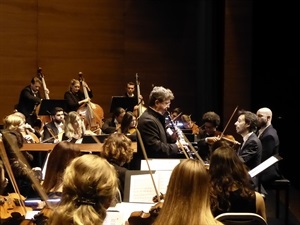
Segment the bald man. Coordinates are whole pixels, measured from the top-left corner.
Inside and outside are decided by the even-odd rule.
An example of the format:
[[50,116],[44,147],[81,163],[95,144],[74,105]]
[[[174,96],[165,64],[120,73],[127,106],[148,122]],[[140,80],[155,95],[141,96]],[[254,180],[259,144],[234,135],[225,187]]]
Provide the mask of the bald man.
[[[256,114],[258,118],[258,125],[259,129],[257,133],[258,137],[260,140],[262,144],[262,157],[261,162],[276,154],[279,154],[279,138],[276,130],[272,125],[272,111],[268,108],[267,107],[263,107],[258,110]],[[279,170],[278,163],[276,163],[271,166],[262,172],[260,178],[263,185],[263,186],[267,187],[271,182],[282,177],[280,174]]]

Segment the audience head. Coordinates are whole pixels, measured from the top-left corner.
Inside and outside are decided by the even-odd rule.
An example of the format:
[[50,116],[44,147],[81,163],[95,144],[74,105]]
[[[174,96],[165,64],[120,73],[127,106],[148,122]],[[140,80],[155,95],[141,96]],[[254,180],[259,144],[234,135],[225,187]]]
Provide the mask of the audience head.
[[131,148],[132,142],[125,134],[121,133],[112,133],[105,139],[102,150],[100,154],[103,158],[105,158],[110,162],[114,163],[120,166],[122,166],[126,163],[128,163],[132,160],[133,156],[133,150],[132,146]]
[[83,224],[88,225],[103,224],[106,216],[106,211],[117,194],[118,186],[118,180],[116,171],[112,165],[105,159],[93,154],[86,154],[72,160],[68,167],[66,169],[63,178],[63,189],[61,201],[58,207],[54,209],[53,213],[49,220],[49,225],[68,224]]
[[61,186],[63,179],[63,174],[66,168],[70,162],[81,154],[80,149],[75,143],[65,141],[61,141],[55,145],[53,149],[50,153],[47,164],[46,172],[45,177],[43,184],[44,189],[46,193],[53,192],[51,191],[56,190]]

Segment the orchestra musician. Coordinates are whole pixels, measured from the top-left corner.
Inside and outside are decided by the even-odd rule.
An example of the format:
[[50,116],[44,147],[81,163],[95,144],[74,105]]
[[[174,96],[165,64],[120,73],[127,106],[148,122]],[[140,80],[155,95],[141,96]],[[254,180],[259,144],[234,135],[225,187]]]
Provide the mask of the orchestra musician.
[[197,137],[198,139],[198,152],[201,157],[204,161],[209,162],[210,155],[211,149],[211,144],[219,139],[218,137],[221,133],[218,129],[218,128],[220,124],[220,116],[216,113],[212,111],[207,111],[209,112],[204,113],[202,117],[202,121],[203,125],[201,127],[205,128],[200,130],[199,129],[199,133]]
[[60,107],[56,107],[53,109],[52,116],[52,120],[46,124],[44,125],[43,130],[42,142],[45,143],[57,143],[62,140],[62,135],[64,131],[64,117],[65,119],[64,109]]
[[181,114],[181,119],[183,126],[182,130],[183,129],[185,129],[192,130],[192,134],[197,135],[199,134],[200,130],[200,129],[197,124],[193,121],[192,122],[191,115],[189,115],[183,114],[182,116]]
[[[173,92],[169,89],[165,88],[161,86],[155,86],[152,90],[149,97],[149,102],[148,107],[140,117],[139,117],[137,129],[140,131],[143,143],[147,154],[149,158],[167,158],[176,157],[180,151],[180,144],[178,141],[178,135],[176,131],[171,134],[166,132],[165,115],[168,111],[167,111],[170,106],[171,102],[174,98]],[[140,145],[138,145],[138,149],[131,164],[133,168],[140,169],[140,160],[144,158]]]
[[103,144],[102,151],[100,152],[100,156],[106,159],[107,159],[107,161],[113,165],[116,170],[118,174],[119,182],[119,189],[121,196],[120,203],[124,197],[125,176],[128,169],[124,166],[132,160],[133,156],[133,153],[132,142],[125,134],[121,133],[111,133],[105,140]]
[[126,135],[130,135],[132,141],[137,141],[136,136],[137,119],[136,117],[131,111],[127,111],[123,117],[120,128],[119,129],[117,132],[122,133]]
[[65,140],[69,142],[77,143],[81,143],[84,133],[84,124],[83,120],[79,114],[79,113],[75,111],[70,111],[66,117],[64,127],[64,131],[62,136],[62,140]]
[[60,198],[61,196],[62,190],[63,174],[66,168],[71,161],[75,158],[81,155],[80,148],[75,143],[65,141],[61,141],[55,145],[52,151],[50,152],[46,167],[44,178],[42,185],[45,191],[49,198]]
[[120,107],[117,107],[113,112],[111,118],[106,119],[103,125],[102,126],[102,132],[106,134],[110,134],[115,132],[118,131],[121,125],[122,120],[126,112],[124,108]]
[[[13,174],[16,180],[20,192],[23,196],[30,197],[37,197],[38,195],[32,187],[32,183],[30,179],[27,174],[27,172],[19,161],[18,158],[7,140],[2,135],[2,139],[8,159],[11,166]],[[26,141],[21,132],[25,124],[23,119],[19,116],[12,113],[4,118],[3,122],[5,128],[0,132],[5,132],[20,149]],[[34,158],[33,155],[26,151],[21,151],[24,157],[31,166]],[[5,192],[10,193],[16,192],[10,181],[7,187],[6,186]]]
[[[40,78],[36,76],[32,78],[30,84],[23,88],[20,93],[19,98],[18,104],[16,106],[16,110],[24,114],[26,118],[26,122],[29,124],[34,128],[39,130],[41,127],[41,122],[37,119],[36,110],[37,106],[41,103],[42,97],[41,92],[40,94],[40,89],[42,85],[42,82]],[[43,91],[45,91],[45,93],[49,93],[49,89]]]
[[178,225],[185,224],[192,225],[209,224],[220,225],[224,224],[215,219],[211,211],[209,202],[210,194],[210,187],[209,183],[210,179],[209,175],[202,161],[190,159],[183,159],[174,169],[171,174],[166,193],[164,197],[164,201],[157,217],[152,225]]
[[112,165],[105,159],[93,154],[85,154],[72,160],[68,167],[66,169],[63,178],[63,188],[61,201],[59,205],[54,208],[52,216],[49,218],[48,225],[74,224],[84,224],[94,224],[101,225],[103,224],[107,214],[107,210],[112,203],[118,191],[118,179],[116,171]]
[[93,96],[93,92],[92,91],[84,80],[82,82],[82,86],[83,84],[86,88],[88,92],[89,98],[85,98],[84,92],[80,90],[81,86],[81,82],[80,81],[76,79],[72,79],[70,83],[69,90],[65,92],[64,97],[64,98],[67,102],[67,107],[66,112],[68,113],[71,111],[76,111],[84,104],[89,102]]

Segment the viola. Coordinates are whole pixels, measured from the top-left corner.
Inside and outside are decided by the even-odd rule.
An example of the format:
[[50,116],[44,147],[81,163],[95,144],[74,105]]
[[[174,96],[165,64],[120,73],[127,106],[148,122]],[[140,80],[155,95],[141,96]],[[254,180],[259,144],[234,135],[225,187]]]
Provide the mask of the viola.
[[0,224],[20,224],[22,220],[24,220],[27,211],[32,211],[32,208],[20,205],[20,201],[24,202],[25,198],[21,195],[20,196],[16,193],[11,193],[7,195],[9,196],[0,196]]
[[161,202],[159,202],[150,208],[149,212],[139,211],[132,212],[126,224],[129,225],[141,225],[141,224],[145,225],[149,225],[153,224],[153,223],[159,214],[159,212],[161,209],[163,205],[163,203]]
[[48,220],[52,214],[54,210],[48,207],[44,207],[40,212],[35,215],[34,216],[32,219],[25,219],[19,224],[22,225],[46,225]]

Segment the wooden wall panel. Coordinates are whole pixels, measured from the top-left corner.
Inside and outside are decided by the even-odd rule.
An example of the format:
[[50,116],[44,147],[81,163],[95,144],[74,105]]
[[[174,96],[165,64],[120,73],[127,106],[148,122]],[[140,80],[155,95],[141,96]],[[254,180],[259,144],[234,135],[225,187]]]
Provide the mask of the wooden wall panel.
[[130,80],[135,82],[135,73],[139,73],[141,84],[141,93],[147,99],[153,85],[161,85],[171,88],[175,95],[175,99],[171,107],[180,107],[195,115],[193,104],[195,97],[190,87],[195,71],[195,53],[196,28],[194,19],[196,15],[195,6],[196,2],[183,3],[178,1],[171,2],[143,0],[139,1],[121,0],[97,0],[89,1],[79,0],[53,1],[33,0],[29,1],[11,0],[1,0],[0,5],[0,97],[0,119],[9,113],[17,102],[21,89],[28,84],[40,65],[43,69],[47,86],[50,90],[50,99],[60,99],[68,88],[69,83],[72,78],[78,78],[78,72],[83,72],[84,77],[94,92],[93,101],[103,107],[106,117],[110,117],[109,112],[111,96],[124,94],[126,82]]

